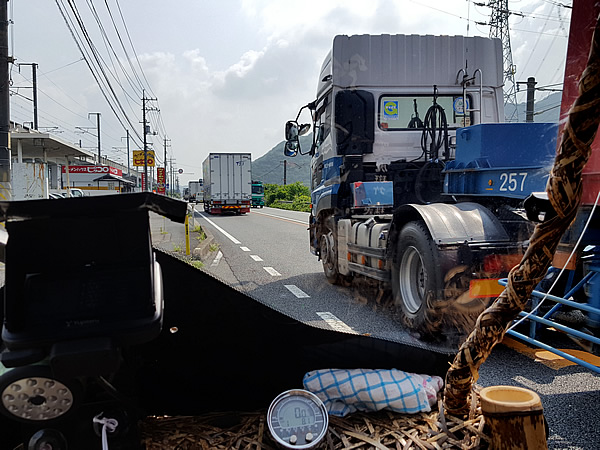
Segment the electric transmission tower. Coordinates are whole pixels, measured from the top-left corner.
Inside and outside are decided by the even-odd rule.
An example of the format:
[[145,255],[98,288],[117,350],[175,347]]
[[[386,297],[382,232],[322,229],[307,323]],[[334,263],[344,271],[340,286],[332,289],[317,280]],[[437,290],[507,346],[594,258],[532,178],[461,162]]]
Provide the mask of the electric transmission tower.
[[510,13],[508,6],[508,0],[489,0],[489,7],[491,8],[490,29],[490,38],[498,38],[502,41],[503,59],[503,67],[504,101],[505,109],[507,105],[512,106],[512,110],[506,118],[507,122],[518,122],[517,100],[516,99],[517,86],[514,76],[517,68],[513,65],[508,20]]

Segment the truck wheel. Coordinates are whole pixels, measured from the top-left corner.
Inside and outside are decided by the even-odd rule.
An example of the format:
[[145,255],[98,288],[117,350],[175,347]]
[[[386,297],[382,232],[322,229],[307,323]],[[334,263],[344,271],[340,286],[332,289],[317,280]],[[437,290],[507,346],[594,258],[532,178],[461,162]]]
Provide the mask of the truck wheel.
[[395,305],[401,314],[404,323],[409,329],[430,335],[435,330],[438,319],[434,306],[435,302],[440,299],[442,288],[441,274],[438,265],[439,260],[437,248],[433,242],[428,231],[422,222],[410,222],[402,228],[398,241],[397,252],[392,268],[392,288]]
[[333,284],[339,284],[339,274],[337,264],[337,251],[335,245],[335,238],[333,233],[331,230],[327,230],[320,236],[320,252],[324,273],[328,281]]
[[320,258],[322,262],[324,273],[328,281],[332,284],[348,286],[352,283],[352,275],[343,275],[339,273],[338,264],[337,233],[334,231],[336,226],[333,217],[324,218],[324,225],[322,229],[322,233],[319,239]]

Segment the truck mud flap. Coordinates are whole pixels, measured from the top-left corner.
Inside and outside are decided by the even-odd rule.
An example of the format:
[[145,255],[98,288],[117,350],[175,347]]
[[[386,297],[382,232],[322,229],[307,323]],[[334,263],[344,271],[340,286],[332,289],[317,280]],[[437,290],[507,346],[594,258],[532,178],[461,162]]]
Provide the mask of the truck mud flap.
[[303,374],[311,370],[325,368],[395,368],[411,372],[444,375],[452,355],[371,337],[354,335],[310,326],[271,308],[202,271],[167,253],[154,249],[163,272],[165,305],[163,330],[157,339],[144,345],[141,349],[143,363],[136,378],[140,392],[138,396],[148,414],[195,415],[210,411],[231,410],[253,410],[267,407],[270,401],[279,393],[288,389],[301,387]]

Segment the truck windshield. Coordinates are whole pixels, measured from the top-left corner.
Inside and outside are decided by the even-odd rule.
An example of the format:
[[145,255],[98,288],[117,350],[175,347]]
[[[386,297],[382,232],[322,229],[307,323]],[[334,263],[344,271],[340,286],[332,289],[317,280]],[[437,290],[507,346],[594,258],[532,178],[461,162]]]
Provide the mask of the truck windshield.
[[264,193],[264,189],[262,185],[252,185],[252,194],[262,194]]
[[[404,130],[414,128],[423,128],[422,121],[424,120],[428,110],[433,104],[433,96],[412,96],[382,95],[379,100],[378,121],[379,128],[384,131],[399,130]],[[471,112],[465,118],[464,111],[464,104],[462,96],[452,95],[441,95],[437,97],[437,102],[444,110],[449,128],[456,128],[471,125]],[[470,96],[467,96],[467,106],[470,107],[471,101]]]

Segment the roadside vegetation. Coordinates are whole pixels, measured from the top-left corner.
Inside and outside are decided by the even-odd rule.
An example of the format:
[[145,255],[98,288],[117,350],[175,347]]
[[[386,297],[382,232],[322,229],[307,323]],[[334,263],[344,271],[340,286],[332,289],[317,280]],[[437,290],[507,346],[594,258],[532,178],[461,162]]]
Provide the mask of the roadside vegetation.
[[299,182],[295,182],[295,183],[287,185],[265,184],[265,205],[270,207],[298,211],[310,212],[310,189]]

